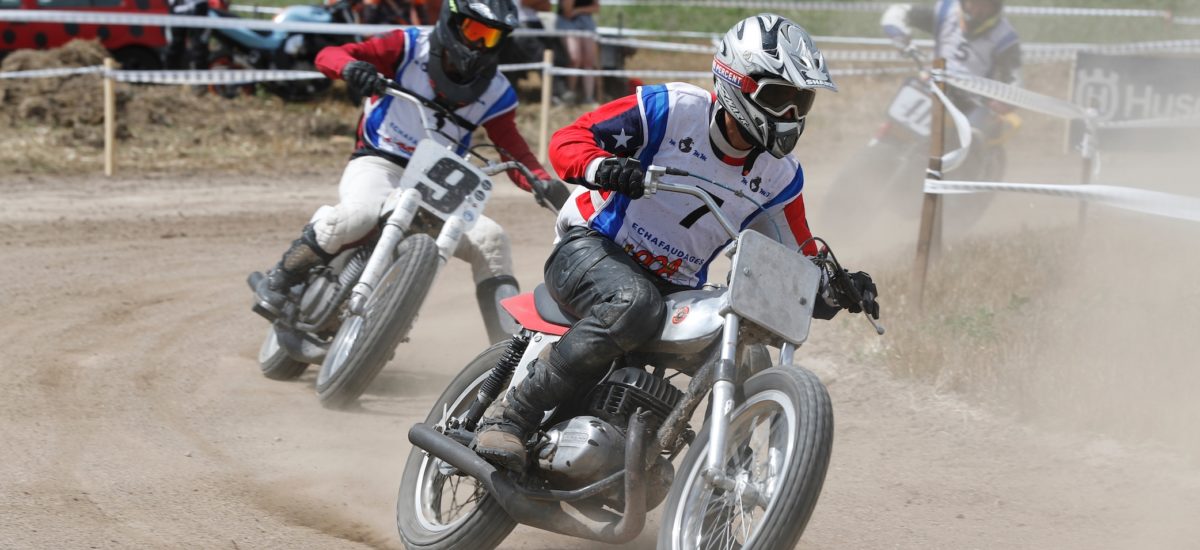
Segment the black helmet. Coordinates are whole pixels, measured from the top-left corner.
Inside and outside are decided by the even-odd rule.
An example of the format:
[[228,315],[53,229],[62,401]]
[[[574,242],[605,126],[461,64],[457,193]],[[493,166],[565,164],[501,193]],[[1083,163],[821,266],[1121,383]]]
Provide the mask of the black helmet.
[[428,69],[438,99],[454,107],[466,105],[476,100],[487,88],[494,77],[498,63],[500,42],[518,25],[517,9],[512,0],[444,0],[439,19],[430,36],[430,57]]

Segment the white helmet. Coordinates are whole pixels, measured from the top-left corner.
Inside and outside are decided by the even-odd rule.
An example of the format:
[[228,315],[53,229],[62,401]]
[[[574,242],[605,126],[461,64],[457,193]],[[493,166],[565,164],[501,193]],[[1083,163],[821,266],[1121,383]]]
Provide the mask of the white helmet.
[[714,57],[713,66],[715,89],[718,100],[756,144],[780,159],[793,150],[802,131],[817,88],[836,90],[823,57],[806,31],[794,22],[776,15],[761,14],[740,21],[725,34]]

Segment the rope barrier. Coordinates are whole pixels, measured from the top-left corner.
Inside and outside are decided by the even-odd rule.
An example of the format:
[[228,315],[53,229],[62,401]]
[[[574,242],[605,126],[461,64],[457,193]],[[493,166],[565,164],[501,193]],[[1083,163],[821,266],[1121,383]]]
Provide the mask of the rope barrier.
[[1123,129],[1146,128],[1200,128],[1200,117],[1171,118],[1133,119],[1128,120],[1097,122],[1097,127],[1101,129]]
[[75,67],[18,71],[0,72],[0,79],[18,79],[59,77],[87,74],[103,73],[105,69],[101,66],[91,66],[89,67]]
[[1047,115],[1069,119],[1082,119],[1087,117],[1086,110],[1068,101],[1037,93],[1012,85],[964,73],[946,71],[944,72],[935,71],[933,76],[944,80],[947,85],[984,97]]
[[[0,79],[43,78],[60,77],[84,74],[101,74],[121,82],[167,84],[245,84],[257,82],[320,79],[327,78],[322,73],[313,71],[275,70],[215,70],[135,71],[123,70],[107,71],[101,66],[88,67],[35,70],[29,71],[0,72]],[[561,67],[550,67],[550,73],[556,76],[595,76],[661,79],[707,79],[712,77],[711,71],[623,70],[589,70]],[[836,69],[832,71],[833,76],[861,76],[895,74],[911,72],[910,68],[884,68]],[[502,72],[535,70],[541,71],[546,68],[543,63],[502,64],[497,68]]]
[[[643,6],[685,6],[689,8],[729,8],[767,10],[803,11],[856,12],[877,13],[885,10],[892,4],[888,2],[823,2],[716,0],[606,0],[605,5],[634,7]],[[1035,6],[1006,6],[1004,10],[1006,15],[1073,17],[1118,17],[1164,19],[1180,24],[1191,25],[1200,24],[1200,17],[1173,17],[1172,11],[1132,8],[1102,8]]]
[[946,181],[926,179],[924,189],[926,193],[939,194],[990,192],[1019,192],[1085,200],[1128,210],[1183,220],[1200,221],[1200,197],[1187,196],[1135,188],[1106,185],[1079,185]]
[[325,75],[314,71],[250,70],[149,71],[138,70],[119,70],[105,73],[110,77],[117,81],[131,83],[173,84],[188,85],[207,84],[224,85],[240,85],[261,82],[303,80],[324,79]]
[[[89,12],[50,10],[0,10],[0,21],[66,23],[104,25],[173,27],[178,28],[245,29],[270,32],[274,31],[315,34],[368,36],[405,28],[397,25],[334,23],[276,22],[269,20],[172,15],[137,14],[118,12]],[[672,43],[657,41],[638,41],[637,37],[704,39],[710,41],[719,40],[722,34],[690,31],[669,31],[604,27],[595,31],[517,29],[512,35],[518,37],[550,37],[579,36],[592,37],[604,44],[681,52],[712,53],[710,45]],[[1039,61],[1069,60],[1077,51],[1095,51],[1101,53],[1139,53],[1168,51],[1191,52],[1200,51],[1200,40],[1175,40],[1121,44],[1070,44],[1036,43],[1022,45],[1022,52]],[[831,59],[854,61],[896,61],[902,58],[890,51],[831,51],[825,54]],[[816,43],[868,46],[891,46],[888,38],[814,36]],[[928,40],[916,40],[918,47],[929,48],[933,43]]]

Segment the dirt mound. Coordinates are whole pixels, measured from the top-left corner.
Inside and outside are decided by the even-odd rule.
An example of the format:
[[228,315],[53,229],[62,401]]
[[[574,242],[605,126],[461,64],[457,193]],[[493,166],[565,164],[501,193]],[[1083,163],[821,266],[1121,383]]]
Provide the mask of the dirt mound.
[[[0,110],[13,126],[18,121],[28,121],[72,129],[101,124],[103,119],[103,108],[100,102],[89,101],[89,97],[96,95],[100,87],[100,78],[94,75],[81,75],[68,78],[43,78],[7,80],[0,83]],[[108,52],[96,41],[75,40],[60,48],[46,51],[20,50],[5,58],[0,68],[5,72],[74,67],[88,67],[102,64]]]
[[[289,104],[255,87],[246,87],[230,100],[216,95],[203,86],[169,86],[117,84],[117,137],[122,142],[119,163],[139,171],[196,168],[273,172],[284,167],[295,171],[295,156],[325,155],[343,160],[350,151],[358,115],[357,106],[332,94],[325,100],[307,104]],[[65,173],[93,170],[74,161],[79,159],[91,166],[103,148],[103,109],[102,78],[98,75],[75,75],[67,77],[0,80],[0,126],[10,131],[0,132],[0,163],[13,166],[16,173],[46,172]],[[77,40],[52,51],[17,51],[5,59],[1,69],[9,71],[102,65],[107,53],[97,42]],[[334,167],[339,161],[320,161],[320,165]]]
[[70,67],[83,67],[101,65],[108,54],[98,40],[74,40],[61,47],[50,50],[18,50],[6,57],[0,65],[0,71],[18,71]]

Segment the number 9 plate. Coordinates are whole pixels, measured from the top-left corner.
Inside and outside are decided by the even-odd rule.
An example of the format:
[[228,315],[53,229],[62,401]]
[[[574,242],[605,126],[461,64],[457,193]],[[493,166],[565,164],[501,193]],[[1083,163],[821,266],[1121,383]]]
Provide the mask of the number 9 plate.
[[440,144],[431,140],[422,140],[417,146],[401,179],[401,188],[416,188],[422,196],[422,207],[443,220],[457,215],[471,226],[477,220],[492,192],[492,183],[483,172]]

